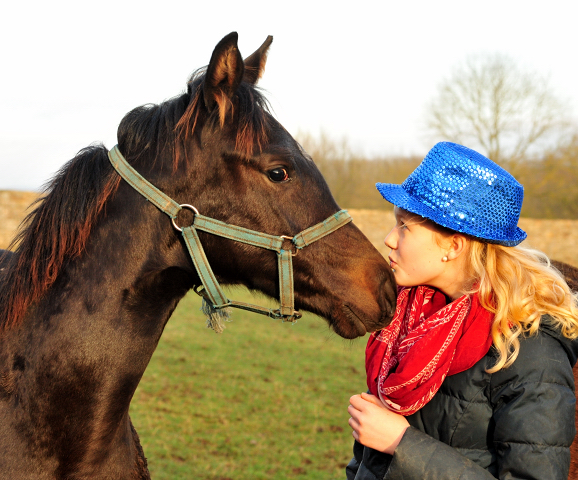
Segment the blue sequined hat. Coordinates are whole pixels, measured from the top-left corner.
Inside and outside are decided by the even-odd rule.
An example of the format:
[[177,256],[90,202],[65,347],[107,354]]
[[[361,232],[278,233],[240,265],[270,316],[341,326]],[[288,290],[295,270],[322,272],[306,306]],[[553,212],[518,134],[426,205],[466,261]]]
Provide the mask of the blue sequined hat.
[[432,148],[422,162],[401,185],[380,183],[375,186],[386,200],[403,209],[422,216],[444,227],[473,236],[488,242],[508,246],[517,245],[525,239],[527,234],[517,226],[523,199],[523,187],[515,178],[488,158],[469,148],[449,142],[440,142]]

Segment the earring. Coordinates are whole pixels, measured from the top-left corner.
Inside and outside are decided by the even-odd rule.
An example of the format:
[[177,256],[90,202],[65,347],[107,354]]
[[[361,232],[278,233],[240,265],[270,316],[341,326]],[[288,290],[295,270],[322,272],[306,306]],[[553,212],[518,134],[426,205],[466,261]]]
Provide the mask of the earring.
[[448,257],[446,256],[445,255],[442,259],[442,262],[446,262],[448,261]]

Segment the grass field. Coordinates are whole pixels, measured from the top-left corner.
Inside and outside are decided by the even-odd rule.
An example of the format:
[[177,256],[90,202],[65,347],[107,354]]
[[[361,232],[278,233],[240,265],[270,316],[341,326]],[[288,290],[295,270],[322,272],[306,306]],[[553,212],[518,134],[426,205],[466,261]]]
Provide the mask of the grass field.
[[[345,466],[351,457],[352,438],[347,423],[349,416],[346,410],[350,396],[365,390],[363,355],[365,340],[347,341],[330,332],[324,320],[307,314],[293,325],[238,310],[232,311],[232,321],[220,336],[206,328],[198,297],[190,293],[181,303],[166,327],[164,334],[132,402],[131,415],[147,456],[151,473],[154,479],[233,479],[343,479]],[[253,301],[244,290],[232,290],[231,298]],[[255,298],[261,305],[266,299]]]

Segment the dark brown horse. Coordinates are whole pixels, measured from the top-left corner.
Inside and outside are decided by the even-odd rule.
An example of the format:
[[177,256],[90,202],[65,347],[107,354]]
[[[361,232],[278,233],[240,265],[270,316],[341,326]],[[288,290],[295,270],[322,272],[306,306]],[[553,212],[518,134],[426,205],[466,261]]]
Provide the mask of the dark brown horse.
[[[128,415],[130,401],[173,310],[187,291],[201,283],[181,236],[168,217],[124,181],[112,167],[104,146],[92,146],[82,151],[62,168],[20,230],[15,254],[5,256],[0,273],[0,479],[149,479],[146,461]],[[264,98],[255,85],[264,68],[270,38],[244,62],[237,48],[237,34],[232,32],[216,46],[207,69],[192,76],[185,93],[161,104],[140,107],[127,114],[118,128],[119,150],[133,167],[150,182],[181,204],[191,204],[204,216],[271,235],[294,235],[333,216],[339,209],[315,164],[281,125],[269,113]],[[349,223],[302,250],[293,258],[295,305],[326,318],[333,330],[345,338],[354,338],[388,325],[397,299],[389,265],[353,223]],[[223,284],[241,284],[278,299],[280,291],[276,253],[202,232],[198,234],[217,280]],[[194,221],[179,215],[179,226]]]
[[[558,269],[562,274],[572,291],[578,292],[578,269],[574,267],[564,263],[556,261],[552,261],[552,265]],[[576,437],[571,447],[571,464],[568,478],[572,480],[578,480],[578,442]],[[573,369],[575,384],[576,386],[578,383],[578,363]],[[576,407],[576,414],[575,421],[577,432],[578,430],[578,401]]]

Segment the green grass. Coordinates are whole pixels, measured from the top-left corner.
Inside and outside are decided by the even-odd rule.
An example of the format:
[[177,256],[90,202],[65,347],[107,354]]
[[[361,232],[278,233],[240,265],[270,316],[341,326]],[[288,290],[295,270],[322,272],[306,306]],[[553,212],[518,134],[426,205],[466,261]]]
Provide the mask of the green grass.
[[[352,437],[348,425],[347,405],[350,396],[365,390],[364,363],[365,338],[354,341],[343,340],[329,330],[324,320],[307,314],[294,325],[239,310],[232,310],[232,320],[220,336],[206,328],[198,297],[191,293],[180,304],[167,326],[157,349],[132,401],[131,417],[140,436],[153,479],[241,480],[246,479],[343,479],[345,466],[351,458]],[[230,298],[264,304],[264,298],[251,298],[248,293],[234,290]]]

